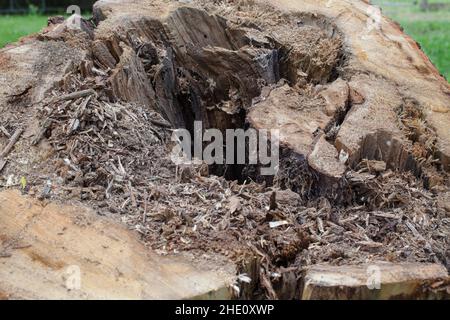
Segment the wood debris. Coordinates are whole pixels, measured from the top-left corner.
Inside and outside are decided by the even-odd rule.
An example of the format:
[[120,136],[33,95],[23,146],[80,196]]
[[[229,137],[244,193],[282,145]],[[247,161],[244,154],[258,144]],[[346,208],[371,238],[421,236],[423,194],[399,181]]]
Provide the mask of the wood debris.
[[[286,279],[298,279],[302,270],[313,264],[356,264],[379,260],[393,261],[438,262],[450,269],[450,202],[442,197],[449,189],[444,152],[438,149],[438,138],[415,100],[402,97],[396,82],[360,68],[363,63],[347,66],[351,62],[340,31],[323,15],[300,13],[294,16],[279,10],[262,10],[259,4],[249,5],[245,13],[231,0],[219,6],[212,1],[196,0],[192,5],[168,14],[158,31],[143,25],[113,29],[106,23],[108,42],[102,35],[94,40],[61,31],[57,41],[39,41],[39,46],[56,46],[66,42],[80,49],[58,80],[56,85],[39,88],[20,86],[7,96],[6,107],[1,105],[0,141],[4,147],[0,155],[0,188],[22,187],[21,191],[42,200],[78,201],[96,210],[98,214],[118,217],[157,253],[172,254],[186,251],[196,255],[207,253],[220,254],[234,261],[242,269],[233,290],[242,294],[241,285],[259,285],[259,295],[275,299],[279,297],[277,291]],[[231,128],[278,128],[284,132],[278,174],[269,178],[261,175],[255,166],[225,165],[209,166],[204,163],[176,165],[171,158],[173,129],[190,128],[196,119],[222,131]],[[249,255],[258,260],[251,272],[244,267]],[[202,41],[201,46],[184,42],[191,37]],[[207,27],[212,36],[194,33]],[[202,23],[199,28],[187,28],[185,24],[194,23]],[[107,1],[99,4],[97,10],[112,5]],[[45,92],[39,98],[32,96],[34,91]],[[59,58],[67,61],[69,48]],[[53,63],[39,64],[43,71]],[[140,7],[142,3],[138,1],[130,5]]]

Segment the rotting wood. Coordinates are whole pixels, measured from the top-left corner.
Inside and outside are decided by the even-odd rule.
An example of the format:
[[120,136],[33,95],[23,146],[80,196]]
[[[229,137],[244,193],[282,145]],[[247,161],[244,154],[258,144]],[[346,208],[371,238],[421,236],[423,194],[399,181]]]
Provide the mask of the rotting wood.
[[11,137],[8,143],[5,148],[4,148],[0,154],[0,171],[3,169],[7,162],[7,160],[5,159],[11,151],[15,144],[16,144],[20,137],[23,132],[23,128],[18,128]]
[[[67,32],[63,26],[0,53],[2,77],[0,83],[6,94],[0,93],[0,119],[13,128],[22,125],[34,134],[23,138],[24,148],[15,148],[1,180],[1,187],[16,187],[21,176],[27,176],[28,188],[22,191],[36,197],[44,195],[45,201],[81,201],[102,215],[119,214],[124,222],[138,232],[147,245],[161,255],[188,251],[200,256],[205,253],[229,257],[240,267],[245,256],[254,255],[261,260],[256,272],[251,273],[251,290],[240,290],[242,283],[233,283],[234,292],[273,298],[294,297],[292,279],[301,278],[301,268],[319,262],[358,264],[376,259],[402,261],[436,261],[450,269],[448,246],[448,201],[440,199],[448,192],[449,149],[448,85],[415,44],[387,19],[381,18],[382,28],[366,34],[367,2],[334,0],[332,7],[319,0],[250,1],[244,8],[231,1],[219,6],[210,1],[123,1],[99,1],[94,7],[95,28],[88,23],[82,23],[88,32]],[[204,163],[175,166],[168,155],[174,144],[169,139],[173,128],[186,128],[192,132],[194,120],[203,121],[204,127],[222,130],[241,128],[280,129],[282,146],[279,175],[269,178],[260,176],[259,167],[230,165],[208,166]],[[39,142],[39,148],[25,148]],[[42,41],[54,37],[59,41]],[[30,64],[36,72],[30,75]]]
[[67,94],[57,98],[59,100],[76,100],[76,99],[92,95],[96,94],[94,93],[96,92],[92,89],[85,89],[87,90],[83,90]]
[[31,143],[32,145],[36,145],[42,140],[44,136],[51,124],[51,120],[50,119],[46,119],[42,125],[40,130]]
[[[123,226],[106,218],[100,218],[85,208],[73,206],[62,206],[51,202],[43,208],[39,201],[21,195],[15,191],[0,192],[0,228],[2,237],[12,242],[19,240],[23,243],[28,242],[27,246],[15,246],[5,253],[2,253],[2,242],[0,242],[0,291],[6,293],[12,299],[228,299],[232,297],[228,288],[233,281],[235,271],[233,265],[223,260],[221,268],[210,269],[207,264],[200,261],[196,265],[188,256],[166,257],[159,257],[138,241],[137,236]],[[77,282],[68,282],[65,275],[81,275],[81,286],[77,287]],[[24,213],[17,216],[17,212]]]

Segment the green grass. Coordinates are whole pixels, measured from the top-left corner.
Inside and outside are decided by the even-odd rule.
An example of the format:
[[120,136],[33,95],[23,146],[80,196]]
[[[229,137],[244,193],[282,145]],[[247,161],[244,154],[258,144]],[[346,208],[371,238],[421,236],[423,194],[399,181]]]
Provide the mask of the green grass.
[[4,46],[9,43],[17,41],[20,37],[40,31],[47,23],[47,16],[39,15],[16,15],[12,16],[6,15],[0,15],[0,48]]

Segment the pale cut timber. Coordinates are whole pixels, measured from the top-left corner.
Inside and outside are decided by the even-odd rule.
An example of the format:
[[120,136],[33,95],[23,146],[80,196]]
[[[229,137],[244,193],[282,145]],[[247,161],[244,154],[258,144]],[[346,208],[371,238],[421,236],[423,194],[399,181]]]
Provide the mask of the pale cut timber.
[[436,264],[400,263],[375,262],[371,264],[354,266],[348,265],[339,266],[319,265],[313,266],[305,272],[304,284],[301,299],[306,300],[316,300],[329,299],[336,300],[379,299],[383,300],[396,299],[450,299],[450,292],[448,287],[441,290],[431,289],[442,283],[449,283],[448,273],[444,266]]
[[[24,196],[15,191],[5,191],[0,193],[0,298],[11,299],[230,299],[231,295],[228,286],[233,280],[235,273],[234,266],[226,264],[219,266],[209,267],[198,262],[194,263],[187,257],[158,256],[138,241],[136,235],[121,225],[99,216],[90,210],[80,207],[51,203],[45,204]],[[79,290],[76,283],[77,270],[81,272]]]

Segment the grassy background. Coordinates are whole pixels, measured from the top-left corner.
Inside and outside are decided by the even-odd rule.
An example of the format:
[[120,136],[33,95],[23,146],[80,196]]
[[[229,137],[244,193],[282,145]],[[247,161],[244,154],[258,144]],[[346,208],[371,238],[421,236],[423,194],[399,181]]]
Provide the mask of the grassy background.
[[[444,76],[450,81],[450,0],[429,0],[429,3],[447,3],[449,8],[436,11],[421,11],[419,4],[420,0],[372,0],[372,3],[381,7],[384,13],[401,24],[407,33],[420,43],[423,49]],[[6,44],[16,41],[21,37],[29,34],[37,32],[46,25],[47,17],[35,14],[36,15],[16,16],[0,16],[0,48]]]

